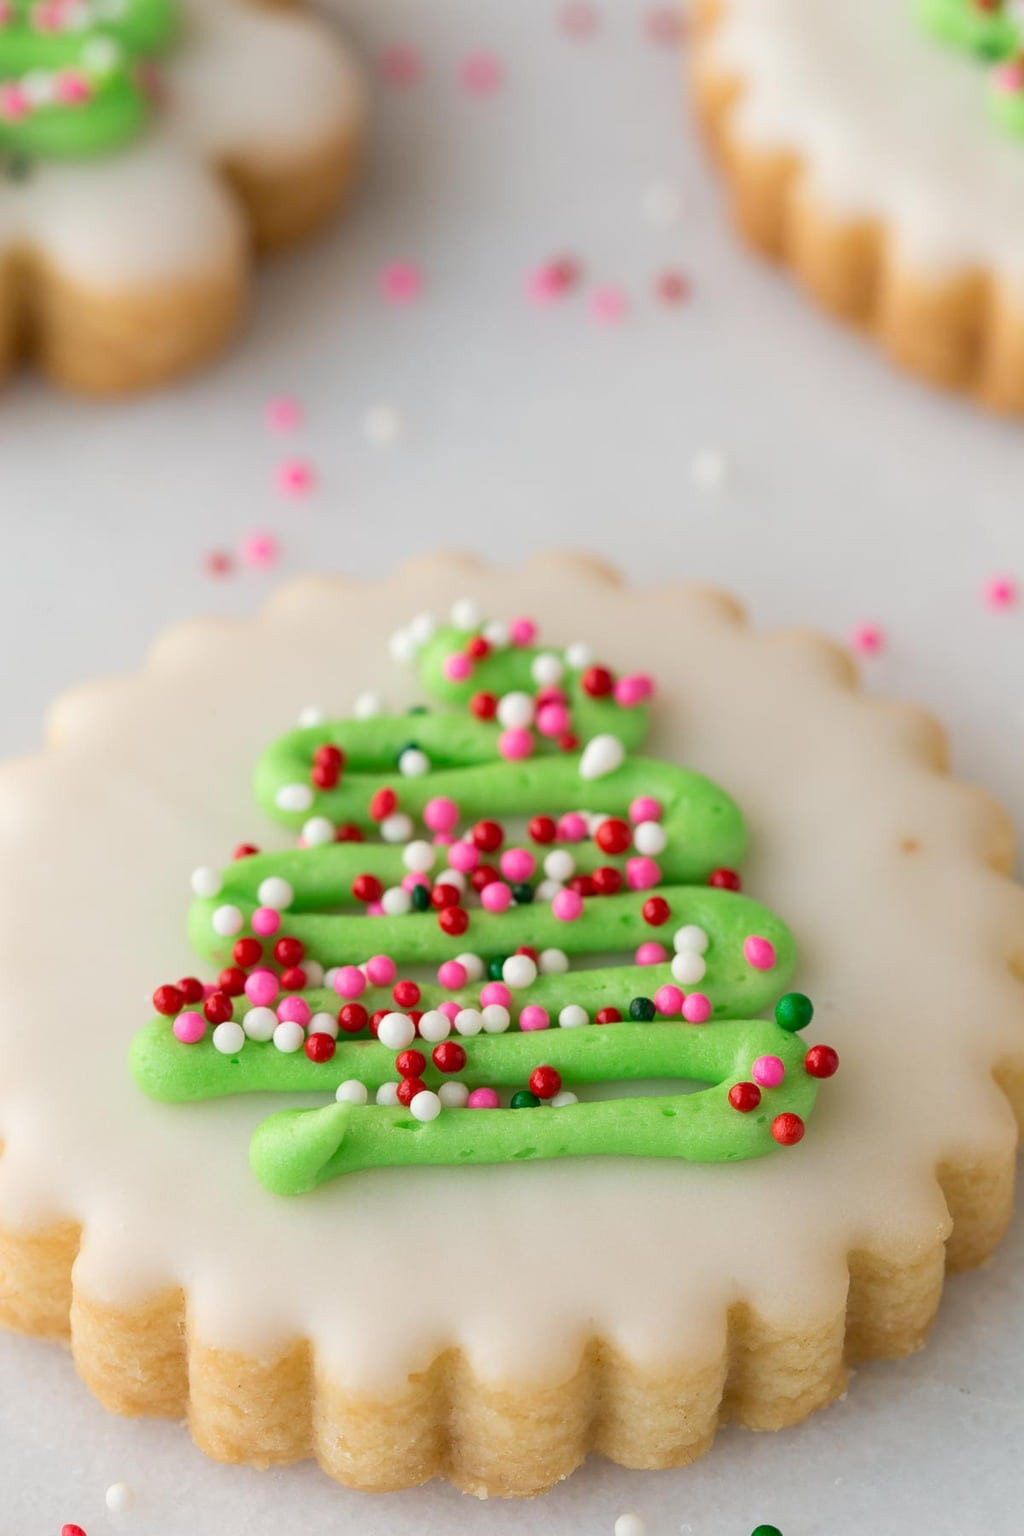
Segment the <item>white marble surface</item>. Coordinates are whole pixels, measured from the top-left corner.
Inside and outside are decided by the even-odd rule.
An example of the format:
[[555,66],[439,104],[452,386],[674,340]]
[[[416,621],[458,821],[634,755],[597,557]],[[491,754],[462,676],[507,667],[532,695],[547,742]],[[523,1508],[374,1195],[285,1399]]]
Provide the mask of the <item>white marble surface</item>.
[[[785,281],[733,248],[697,143],[680,117],[673,52],[650,43],[637,0],[603,0],[598,31],[586,41],[559,36],[553,0],[484,7],[476,0],[329,0],[369,58],[390,41],[415,39],[427,62],[421,85],[377,92],[370,171],[359,204],[335,234],[263,274],[249,334],[224,364],[179,392],[117,408],[62,401],[36,382],[22,382],[0,403],[0,638],[5,662],[0,747],[14,753],[36,745],[50,696],[97,673],[133,667],[162,625],[196,611],[248,611],[286,573],[333,567],[373,576],[408,549],[468,545],[503,563],[553,543],[597,549],[635,579],[683,573],[737,588],[762,623],[821,626],[843,638],[856,623],[880,621],[890,643],[870,665],[871,687],[931,705],[954,726],[957,769],[1024,810],[1024,608],[994,616],[979,601],[980,583],[997,571],[1024,578],[1024,442],[1020,431],[891,374],[870,349],[812,314]],[[725,1432],[711,1456],[685,1472],[643,1476],[596,1464],[535,1506],[480,1506],[440,1487],[379,1500],[342,1493],[311,1467],[264,1474],[208,1465],[177,1426],[112,1420],[86,1396],[63,1353],[36,1342],[0,1338],[0,1533],[53,1536],[74,1519],[92,1536],[293,1536],[310,1531],[385,1536],[531,1532],[608,1536],[622,1510],[641,1511],[651,1536],[743,1536],[771,1519],[789,1536],[1011,1536],[1024,1504],[1024,1232],[1020,1223],[991,1268],[953,1282],[928,1350],[910,1361],[861,1369],[845,1402],[781,1437]],[[281,566],[215,583],[201,571],[204,554],[266,527],[283,541]],[[522,299],[525,272],[563,250],[580,257],[589,282],[561,307],[536,311]],[[389,310],[375,294],[378,267],[403,256],[423,264],[428,292],[415,308]],[[494,50],[506,68],[503,89],[481,101],[457,87],[458,62],[477,47]],[[280,501],[273,467],[293,448],[316,463],[320,489],[299,505]],[[270,438],[261,425],[265,399],[286,390],[302,398],[309,424],[294,441]],[[586,310],[590,282],[621,283],[632,304],[621,325],[601,328]],[[678,265],[694,278],[693,304],[670,313],[649,299],[655,274]],[[383,402],[401,413],[403,433],[389,450],[369,446],[362,430],[365,411]],[[661,227],[644,215],[645,192],[663,182],[679,190],[680,218]],[[725,455],[725,484],[711,494],[691,482],[693,456],[712,447]],[[137,1488],[136,1509],[116,1519],[103,1509],[104,1487],[118,1479]]]

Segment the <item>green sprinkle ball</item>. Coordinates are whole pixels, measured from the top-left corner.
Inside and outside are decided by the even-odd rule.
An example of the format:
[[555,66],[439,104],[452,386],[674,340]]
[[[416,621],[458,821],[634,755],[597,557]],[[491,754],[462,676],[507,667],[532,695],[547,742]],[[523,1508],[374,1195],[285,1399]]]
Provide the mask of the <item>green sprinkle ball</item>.
[[534,887],[527,882],[521,882],[511,885],[511,891],[514,902],[519,905],[523,905],[532,903],[534,899]]
[[[795,1033],[803,1030],[809,1025],[813,1017],[814,1009],[811,1000],[804,994],[794,992],[783,995],[776,1004],[775,1013],[776,1022],[786,1031]],[[765,1527],[766,1532],[772,1528]]]
[[514,1092],[510,1100],[510,1108],[515,1109],[539,1107],[541,1103],[539,1097],[530,1091],[525,1089]]
[[503,977],[503,970],[507,956],[496,956],[489,961],[487,967],[487,975],[490,980],[501,981]]
[[421,912],[427,911],[431,905],[431,895],[429,887],[418,884],[413,887],[411,895],[412,906],[416,911]]
[[[752,1536],[782,1536],[782,1532],[776,1526],[768,1524],[759,1524],[750,1535]],[[798,997],[799,994],[792,994]]]
[[635,997],[629,1004],[629,1017],[636,1021],[648,1022],[654,1020],[656,1013],[655,1003],[650,999],[645,997]]

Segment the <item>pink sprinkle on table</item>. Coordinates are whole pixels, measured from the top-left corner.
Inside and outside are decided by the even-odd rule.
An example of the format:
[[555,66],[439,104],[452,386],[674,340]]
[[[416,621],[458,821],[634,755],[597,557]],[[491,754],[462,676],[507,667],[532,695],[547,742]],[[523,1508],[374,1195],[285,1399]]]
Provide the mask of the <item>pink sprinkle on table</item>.
[[254,568],[270,568],[278,562],[281,553],[278,541],[273,534],[264,532],[252,534],[243,539],[240,548],[240,553],[243,563]]
[[667,271],[662,273],[657,277],[655,285],[655,295],[660,302],[667,304],[679,304],[684,302],[690,297],[691,287],[688,278],[682,273],[678,271]]
[[1005,576],[993,576],[986,581],[983,588],[983,599],[987,607],[995,611],[1001,611],[1015,606],[1018,599],[1019,591],[1017,583],[1013,578]]
[[469,54],[462,62],[459,72],[459,76],[462,86],[471,94],[481,96],[492,94],[498,90],[503,82],[503,71],[501,63],[495,55],[481,51]]
[[652,42],[672,48],[681,41],[683,29],[679,11],[674,7],[665,5],[649,8],[645,20],[646,33]]
[[302,423],[303,415],[301,406],[295,398],[288,396],[279,396],[271,398],[266,407],[265,418],[267,427],[273,432],[286,433],[293,431]]
[[220,550],[214,550],[207,554],[204,561],[204,568],[207,575],[219,579],[223,578],[231,574],[234,569],[234,559],[228,551]]
[[396,304],[406,304],[416,301],[422,294],[424,283],[422,271],[415,263],[405,260],[398,260],[386,264],[378,275],[378,287],[381,294],[388,302]]
[[599,20],[597,8],[586,0],[569,0],[559,11],[558,24],[561,31],[571,37],[580,38],[592,35],[597,28]]
[[620,323],[627,313],[627,301],[624,293],[620,288],[610,285],[603,285],[594,290],[590,299],[590,310],[594,319],[603,324],[610,325]]
[[886,641],[885,631],[878,625],[869,623],[859,625],[851,632],[850,641],[852,649],[860,655],[869,656],[877,655],[884,649]]
[[380,59],[380,72],[383,79],[390,85],[408,87],[417,84],[423,73],[423,60],[420,52],[412,43],[396,43],[387,48]]
[[312,465],[306,459],[290,458],[279,464],[276,474],[277,487],[280,493],[290,498],[299,498],[308,495],[315,486],[315,475]]

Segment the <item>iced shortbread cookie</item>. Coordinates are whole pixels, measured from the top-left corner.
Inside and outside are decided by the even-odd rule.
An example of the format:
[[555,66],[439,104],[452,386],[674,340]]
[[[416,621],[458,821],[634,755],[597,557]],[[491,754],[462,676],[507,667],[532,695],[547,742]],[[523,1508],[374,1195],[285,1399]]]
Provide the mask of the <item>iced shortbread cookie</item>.
[[[991,407],[1024,410],[1024,77],[1020,51],[1021,12],[1014,0],[713,0],[699,0],[692,60],[697,106],[729,185],[738,228],[757,249],[786,262],[824,307],[874,334],[894,360],[933,381],[971,391]],[[989,61],[987,72],[970,54]]]
[[0,5],[0,376],[26,353],[60,383],[94,393],[121,393],[154,385],[196,366],[220,349],[237,324],[247,287],[252,248],[282,246],[317,228],[349,190],[358,156],[363,110],[362,81],[342,44],[300,7],[254,0],[8,0]]
[[632,1468],[679,1465],[703,1453],[723,1418],[763,1429],[791,1425],[842,1391],[849,1361],[915,1349],[935,1312],[946,1266],[969,1267],[991,1253],[1008,1218],[1024,1071],[1020,970],[1024,895],[1007,877],[1011,837],[1001,812],[945,775],[942,732],[920,713],[864,700],[843,654],[813,637],[754,636],[728,599],[688,587],[632,591],[583,557],[545,560],[508,576],[439,556],[378,585],[296,583],[254,622],[191,624],[168,634],[141,675],[80,690],[55,708],[48,751],[0,772],[0,1136],[0,1316],[10,1327],[70,1340],[81,1376],[117,1412],[187,1416],[196,1441],[215,1458],[261,1464],[314,1456],[335,1479],[367,1490],[403,1487],[439,1474],[478,1494],[536,1494],[596,1451]]

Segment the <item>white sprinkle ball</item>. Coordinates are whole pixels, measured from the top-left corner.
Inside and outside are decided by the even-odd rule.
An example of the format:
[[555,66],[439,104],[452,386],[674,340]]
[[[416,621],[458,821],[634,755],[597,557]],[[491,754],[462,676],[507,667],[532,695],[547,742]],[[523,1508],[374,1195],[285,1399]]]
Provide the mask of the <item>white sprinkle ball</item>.
[[504,621],[494,620],[487,623],[484,627],[482,633],[492,647],[499,650],[507,648],[509,644],[509,627]]
[[703,928],[695,924],[688,924],[677,929],[673,937],[673,947],[678,952],[688,950],[703,954],[707,951],[709,944],[709,936]]
[[406,1014],[389,1011],[379,1023],[377,1037],[380,1042],[390,1049],[400,1051],[410,1046],[415,1037],[415,1026]]
[[567,849],[554,849],[544,858],[543,865],[545,875],[550,879],[564,882],[571,878],[576,872],[576,863],[572,854]]
[[537,966],[530,956],[521,954],[515,954],[505,959],[502,969],[502,978],[507,986],[517,989],[526,988],[532,985],[537,979]]
[[363,415],[362,424],[363,435],[370,444],[376,447],[387,447],[394,443],[400,435],[402,427],[401,416],[393,406],[385,403],[379,403],[367,409]]
[[534,658],[531,667],[531,675],[539,687],[554,687],[561,681],[564,674],[564,665],[560,657],[553,653],[542,653]]
[[535,889],[535,900],[541,903],[552,900],[555,895],[564,888],[563,882],[556,879],[547,878],[538,883]]
[[614,1536],[646,1536],[646,1523],[638,1514],[630,1512],[622,1514],[616,1519],[614,1527]]
[[378,1105],[391,1107],[398,1105],[398,1082],[390,1081],[381,1085],[376,1092],[375,1101]]
[[656,856],[663,852],[667,844],[667,835],[663,826],[657,822],[649,820],[638,823],[634,829],[633,840],[637,852],[646,856]]
[[466,952],[457,956],[457,961],[465,968],[468,982],[476,982],[483,978],[484,970],[484,964],[481,956],[471,952]]
[[694,455],[690,465],[690,473],[692,482],[697,489],[703,492],[715,492],[721,488],[726,478],[727,470],[727,462],[725,456],[719,449],[712,447],[705,447]]
[[323,710],[317,706],[306,706],[299,712],[298,723],[301,728],[306,729],[322,725],[326,717]]
[[408,914],[412,907],[412,899],[410,893],[401,886],[394,886],[386,889],[381,896],[381,905],[385,914],[391,916],[400,916]]
[[313,803],[313,790],[308,784],[298,783],[282,785],[275,794],[275,803],[279,809],[288,812],[304,812],[310,809]]
[[379,693],[371,690],[358,694],[354,702],[353,711],[355,718],[364,720],[378,716],[382,713],[382,701]]
[[556,948],[548,948],[540,952],[539,961],[540,970],[542,974],[565,974],[569,969],[569,957],[563,950]]
[[329,818],[321,816],[311,818],[303,824],[302,837],[306,845],[310,847],[324,846],[334,841],[336,828]]
[[324,982],[324,969],[321,963],[315,960],[304,958],[302,964],[302,968],[305,974],[307,987],[314,988],[322,986]]
[[498,722],[507,729],[523,729],[532,724],[535,710],[535,702],[532,696],[522,691],[512,691],[503,695],[499,700],[496,711]]
[[429,773],[431,768],[430,759],[424,751],[417,747],[409,747],[402,752],[398,761],[398,770],[403,777],[420,777]]
[[331,967],[325,971],[323,978],[323,984],[327,987],[333,990],[335,978],[341,967]]
[[438,1097],[442,1106],[446,1108],[465,1108],[468,1102],[469,1090],[466,1084],[455,1080],[443,1082],[438,1091]]
[[625,748],[618,738],[609,734],[601,734],[591,739],[584,749],[580,759],[579,770],[580,777],[585,780],[594,780],[605,776],[613,772],[621,766],[625,759]]
[[562,1090],[548,1101],[552,1108],[557,1108],[566,1107],[579,1102],[577,1095],[567,1090]]
[[410,1104],[410,1111],[415,1119],[422,1123],[429,1123],[437,1119],[441,1113],[442,1107],[442,1101],[438,1094],[430,1090],[424,1090],[414,1096]]
[[241,931],[244,921],[242,911],[235,905],[222,905],[213,912],[211,922],[214,932],[220,937],[232,937]]
[[208,866],[201,866],[194,870],[191,876],[191,889],[197,897],[209,899],[215,898],[220,893],[222,886],[222,881],[218,871]]
[[472,1008],[466,1008],[459,1011],[454,1021],[454,1029],[460,1036],[469,1037],[478,1035],[483,1027],[483,1019],[479,1010]]
[[105,1493],[105,1503],[107,1508],[111,1513],[118,1514],[126,1513],[134,1506],[136,1499],[135,1491],[131,1485],[123,1482],[118,1482],[109,1486]]
[[339,1033],[339,1025],[335,1015],[328,1012],[318,1012],[312,1015],[308,1027],[308,1034],[325,1034],[336,1040]]
[[702,980],[706,971],[706,965],[702,956],[693,950],[685,950],[674,954],[671,964],[671,972],[674,980],[682,986],[690,986],[694,985]]
[[336,1090],[336,1101],[343,1103],[349,1103],[355,1105],[366,1105],[368,1098],[368,1093],[364,1083],[354,1079],[350,1079],[341,1083]]
[[273,1045],[280,1051],[286,1054],[294,1053],[303,1047],[305,1040],[305,1032],[303,1026],[296,1021],[281,1021],[276,1026],[273,1032]]
[[448,867],[443,870],[436,878],[436,885],[451,885],[464,894],[467,887],[466,877],[462,872]]
[[567,664],[573,670],[583,670],[593,662],[594,654],[592,647],[587,642],[574,642],[567,647],[565,655]]
[[590,1017],[587,1011],[579,1005],[566,1005],[559,1013],[558,1022],[561,1028],[574,1028],[590,1024]]
[[453,603],[450,616],[452,625],[463,632],[473,631],[479,627],[480,617],[477,605],[471,599],[465,598]]
[[433,637],[437,629],[437,621],[430,612],[422,612],[414,617],[409,626],[409,630],[419,647],[425,646]]
[[245,1045],[246,1037],[245,1032],[241,1024],[233,1020],[222,1022],[215,1027],[212,1033],[212,1042],[216,1050],[223,1055],[229,1056],[237,1054]]
[[419,1031],[422,1038],[429,1043],[435,1044],[447,1039],[451,1032],[452,1025],[447,1015],[439,1010],[433,1009],[423,1013],[419,1022]]
[[433,846],[425,840],[420,839],[409,842],[403,851],[403,862],[407,870],[416,873],[424,873],[434,867],[437,855]]
[[384,818],[381,822],[379,828],[382,839],[389,843],[405,843],[411,838],[414,828],[411,817],[405,813],[398,811]]
[[294,891],[292,885],[282,877],[269,876],[259,884],[257,894],[260,905],[279,911],[286,911],[294,902]]
[[418,648],[415,640],[409,629],[399,629],[390,636],[388,643],[389,654],[395,661],[404,664],[410,662],[415,658]]
[[504,1033],[510,1026],[511,1020],[510,1011],[502,1004],[488,1004],[482,1011],[482,1022],[484,1031],[489,1034],[495,1034]]
[[272,1039],[278,1022],[275,1012],[268,1007],[259,1006],[248,1010],[242,1018],[242,1026],[245,1033],[250,1039],[260,1042],[266,1042]]

